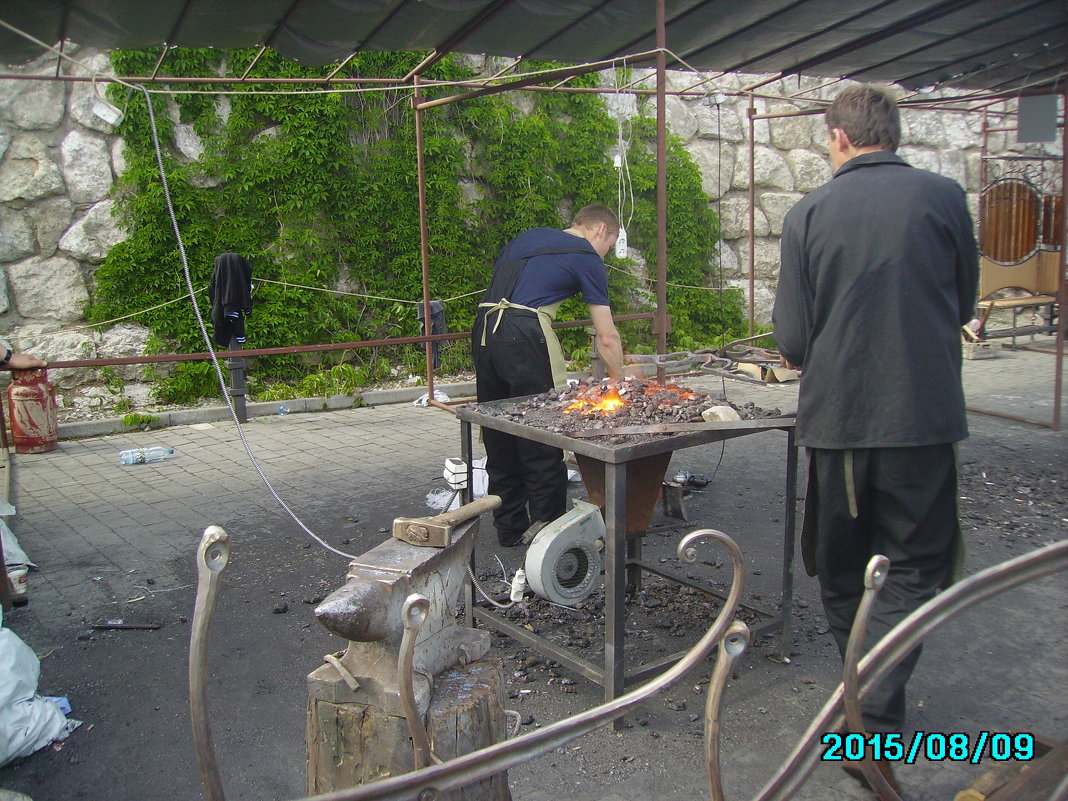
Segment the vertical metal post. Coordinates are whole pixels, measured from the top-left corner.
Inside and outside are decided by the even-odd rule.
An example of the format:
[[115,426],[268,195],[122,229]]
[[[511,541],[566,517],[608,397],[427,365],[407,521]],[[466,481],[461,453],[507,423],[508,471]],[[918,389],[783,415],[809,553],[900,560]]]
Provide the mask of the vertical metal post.
[[[625,629],[626,531],[626,501],[627,485],[625,463],[605,463],[605,512],[606,534],[605,597],[604,686],[606,703],[623,694],[625,685],[625,670],[624,647]],[[614,725],[617,729],[622,727],[622,719],[617,719]]]
[[795,439],[795,429],[791,426],[787,431],[787,461],[785,494],[783,562],[780,643],[781,654],[786,657],[792,652],[792,606],[793,584],[793,564],[795,551],[798,461],[798,450]]
[[[247,361],[243,356],[232,356],[227,359],[227,365],[230,377],[230,386],[228,392],[231,397],[235,413],[239,422],[243,423],[247,422],[247,410],[246,401],[247,395],[245,373]],[[237,340],[232,338],[229,344],[229,351],[242,351],[242,345]]]
[[1052,430],[1060,430],[1063,386],[1063,364],[1066,328],[1065,319],[1065,304],[1068,299],[1068,286],[1065,279],[1066,265],[1066,250],[1068,250],[1068,182],[1065,178],[1065,169],[1068,165],[1068,90],[1062,93],[1062,116],[1061,120],[1062,160],[1061,176],[1062,184],[1062,199],[1061,208],[1062,238],[1060,244],[1060,266],[1058,280],[1058,299],[1057,312],[1058,318],[1055,353],[1054,402],[1052,422]]
[[[667,310],[666,288],[667,272],[667,240],[666,227],[667,223],[666,128],[666,23],[665,0],[657,0],[656,7],[656,96],[657,100],[656,123],[657,140],[656,147],[657,269],[657,306],[655,322],[658,353],[667,354],[667,335],[669,326]],[[667,370],[663,364],[657,364],[657,382],[663,384]]]
[[[461,421],[460,425],[461,437],[461,458],[466,466],[466,486],[461,492],[460,499],[462,504],[467,504],[474,500],[473,434],[471,422]],[[461,595],[461,600],[464,605],[466,620],[466,624],[471,627],[475,627],[475,591],[473,583],[469,578],[464,585]],[[475,569],[475,549],[478,539],[472,549],[469,564],[472,574]]]
[[[430,303],[429,270],[428,225],[423,127],[423,112],[419,105],[421,97],[419,75],[413,77],[413,102],[417,164],[418,208],[419,212],[423,305],[424,310],[423,321],[423,334],[429,337],[432,330]],[[428,401],[434,401],[434,381],[432,344],[429,340],[424,343],[425,353]]]
[[750,91],[747,115],[749,125],[748,136],[748,160],[749,176],[748,199],[748,260],[749,258],[748,336],[753,336],[755,331],[755,185],[755,114],[754,95]]

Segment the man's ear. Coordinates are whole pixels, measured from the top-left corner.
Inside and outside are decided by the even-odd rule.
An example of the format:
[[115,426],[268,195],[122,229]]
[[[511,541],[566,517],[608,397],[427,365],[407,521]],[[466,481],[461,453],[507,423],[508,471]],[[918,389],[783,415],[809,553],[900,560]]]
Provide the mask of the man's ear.
[[853,145],[845,131],[841,128],[834,128],[830,130],[831,145],[832,149],[836,149],[841,152],[845,152]]

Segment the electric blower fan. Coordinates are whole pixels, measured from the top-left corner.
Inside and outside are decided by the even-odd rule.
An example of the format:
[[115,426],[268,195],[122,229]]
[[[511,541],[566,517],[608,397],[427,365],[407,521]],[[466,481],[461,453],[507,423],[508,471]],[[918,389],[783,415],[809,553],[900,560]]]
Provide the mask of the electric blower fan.
[[602,554],[606,529],[600,510],[595,504],[576,500],[572,510],[550,523],[537,534],[526,552],[524,569],[529,586],[539,596],[559,605],[574,606],[589,596],[599,583],[603,565]]

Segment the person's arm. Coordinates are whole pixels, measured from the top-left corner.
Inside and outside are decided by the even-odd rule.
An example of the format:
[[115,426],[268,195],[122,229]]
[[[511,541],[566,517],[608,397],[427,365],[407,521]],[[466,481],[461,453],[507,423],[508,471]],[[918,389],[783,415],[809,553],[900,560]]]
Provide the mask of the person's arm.
[[5,356],[0,356],[0,369],[11,370],[23,370],[47,367],[47,362],[29,354],[13,352],[10,348],[4,347]]
[[782,366],[794,369],[801,369],[806,355],[807,345],[812,329],[812,300],[805,276],[804,266],[806,262],[800,235],[796,228],[795,214],[788,214],[784,223],[781,241],[779,279],[773,311],[774,336],[780,352]]
[[979,276],[979,254],[974,235],[974,227],[964,199],[963,191],[957,187],[960,192],[959,202],[957,206],[957,217],[952,223],[951,235],[956,242],[957,258],[956,269],[960,325],[965,325],[971,320],[974,314],[977,300]]
[[608,377],[615,381],[623,380],[624,361],[621,337],[612,318],[611,308],[606,305],[591,305],[589,307],[592,320],[594,324],[596,341],[598,352],[605,366]]

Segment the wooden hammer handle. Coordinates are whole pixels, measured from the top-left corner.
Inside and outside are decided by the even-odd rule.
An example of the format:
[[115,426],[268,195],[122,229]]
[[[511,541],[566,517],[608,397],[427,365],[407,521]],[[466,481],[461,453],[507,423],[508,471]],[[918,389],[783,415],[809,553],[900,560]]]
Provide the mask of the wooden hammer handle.
[[501,500],[499,496],[493,495],[487,495],[477,500],[431,518],[427,522],[432,524],[452,527],[471,519],[475,518],[500,506]]

